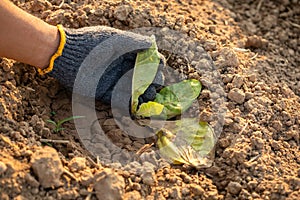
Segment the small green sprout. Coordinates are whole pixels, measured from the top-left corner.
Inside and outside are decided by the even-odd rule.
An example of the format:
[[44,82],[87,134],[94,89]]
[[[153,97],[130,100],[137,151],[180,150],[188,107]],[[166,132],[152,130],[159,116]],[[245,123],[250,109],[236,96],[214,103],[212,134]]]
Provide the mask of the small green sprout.
[[66,118],[56,122],[52,120],[49,119],[46,121],[54,125],[55,127],[53,131],[56,133],[60,132],[61,131],[65,129],[62,127],[62,123],[63,125],[64,123],[75,119],[83,118],[86,116],[73,116]]

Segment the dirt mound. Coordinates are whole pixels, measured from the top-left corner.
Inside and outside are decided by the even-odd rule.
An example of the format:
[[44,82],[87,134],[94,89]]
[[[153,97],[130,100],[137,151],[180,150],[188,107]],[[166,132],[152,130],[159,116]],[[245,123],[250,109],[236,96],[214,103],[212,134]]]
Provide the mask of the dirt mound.
[[[101,160],[129,160],[128,152],[135,152],[153,142],[153,138],[142,139],[126,136],[114,121],[112,112],[108,106],[97,103],[97,120],[111,140],[121,150],[108,154],[108,158],[94,158],[81,143],[73,123],[65,123],[63,131],[53,132],[54,128],[47,120],[57,121],[72,116],[71,94],[50,77],[38,75],[34,68],[5,58],[0,58],[0,199],[143,199],[300,199],[300,178],[299,125],[300,121],[299,86],[299,44],[300,4],[299,0],[265,1],[202,1],[197,0],[167,1],[112,1],[108,0],[100,1],[67,1],[47,0],[21,1],[13,0],[16,5],[52,24],[62,24],[66,27],[77,28],[85,26],[105,25],[126,30],[141,27],[160,27],[180,31],[197,40],[202,55],[211,55],[201,57],[207,64],[203,68],[211,66],[210,56],[214,62],[215,71],[198,71],[193,62],[196,56],[187,53],[187,59],[170,55],[168,62],[180,72],[184,71],[189,77],[197,77],[202,83],[204,88],[199,99],[200,108],[198,113],[201,119],[213,123],[219,120],[212,109],[214,105],[224,112],[225,116],[219,140],[216,147],[215,159],[212,167],[198,170],[184,166],[172,166],[152,152],[157,147],[149,145],[148,151],[123,165],[115,162],[105,166]],[[108,146],[101,142],[101,137],[95,137],[101,154],[107,152]],[[204,78],[214,72],[220,75],[220,80],[211,80]],[[178,41],[179,49],[184,49],[189,41]],[[225,91],[225,99],[221,100],[220,90]]]

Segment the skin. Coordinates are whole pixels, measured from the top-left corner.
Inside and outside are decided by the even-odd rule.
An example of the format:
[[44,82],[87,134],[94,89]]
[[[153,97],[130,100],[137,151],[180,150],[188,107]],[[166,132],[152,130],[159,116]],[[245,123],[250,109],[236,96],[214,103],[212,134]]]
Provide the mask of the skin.
[[60,39],[59,33],[56,27],[48,24],[45,22],[27,13],[16,6],[8,0],[0,0],[0,26],[1,24],[0,33],[0,57],[4,57],[13,59],[42,69],[48,67],[51,56],[55,53],[58,47]]

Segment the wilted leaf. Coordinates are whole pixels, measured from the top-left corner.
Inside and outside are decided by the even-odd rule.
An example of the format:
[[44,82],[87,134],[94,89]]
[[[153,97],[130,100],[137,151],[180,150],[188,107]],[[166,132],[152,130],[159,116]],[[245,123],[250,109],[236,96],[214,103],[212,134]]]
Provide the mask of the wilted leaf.
[[172,141],[173,140],[175,136],[172,133],[165,129],[162,129],[157,132],[158,139],[157,140],[157,145],[159,149],[162,156],[166,159],[175,164],[184,164],[182,163],[188,164],[180,155],[179,149],[177,147]]
[[207,157],[209,153],[213,150],[215,143],[216,138],[213,131],[209,125],[205,122],[199,122],[195,119],[191,118],[184,119],[175,121],[176,125],[175,129],[168,130],[164,128],[157,132],[158,139],[157,142],[161,155],[168,160],[173,162],[175,164],[187,164],[193,166],[197,168],[210,165],[211,161]]
[[153,40],[152,46],[148,49],[138,53],[137,56],[134,69],[132,84],[132,93],[131,112],[136,115],[136,111],[138,106],[138,99],[140,95],[142,95],[153,81],[156,75],[158,68],[160,60],[159,53],[157,49],[157,47],[154,36],[152,36],[152,40]]
[[195,118],[184,118],[176,122],[177,126],[176,130],[174,130],[177,136],[185,140],[189,145],[190,143],[191,147],[203,155],[204,155],[210,152],[215,143],[215,138],[214,133],[212,129],[207,122],[200,122]]

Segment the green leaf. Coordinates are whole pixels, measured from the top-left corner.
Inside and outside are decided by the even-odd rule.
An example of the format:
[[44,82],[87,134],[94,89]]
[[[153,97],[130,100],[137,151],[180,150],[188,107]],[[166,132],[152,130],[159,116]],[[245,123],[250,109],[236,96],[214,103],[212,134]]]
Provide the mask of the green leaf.
[[55,127],[53,131],[56,132],[58,132],[65,129],[61,127],[63,123],[64,123],[71,120],[82,118],[86,117],[84,116],[73,116],[66,118],[57,122],[54,121],[49,119],[46,121],[54,125]]
[[56,126],[57,126],[57,123],[55,121],[48,119],[49,120],[45,120],[48,122]]
[[164,106],[156,102],[150,101],[146,103],[142,103],[139,108],[137,112],[136,111],[136,115],[144,117],[158,116],[159,115],[162,113]]
[[158,53],[157,47],[154,36],[152,36],[152,46],[148,49],[138,53],[137,56],[134,69],[132,84],[132,95],[131,110],[133,114],[136,114],[137,109],[138,105],[138,99],[140,95],[142,95],[153,81],[157,72],[160,60],[159,51]]
[[194,79],[189,79],[191,80],[184,80],[178,83],[168,86],[164,88],[157,94],[155,99],[154,101],[161,104],[165,106],[161,116],[162,118],[166,118],[168,119],[181,114],[185,111],[191,106],[193,102],[199,95],[202,87],[200,82],[199,81]]
[[60,126],[64,123],[68,121],[70,121],[76,119],[83,118],[86,116],[72,116],[67,118],[66,118],[58,122],[57,123],[57,127],[60,128]]

